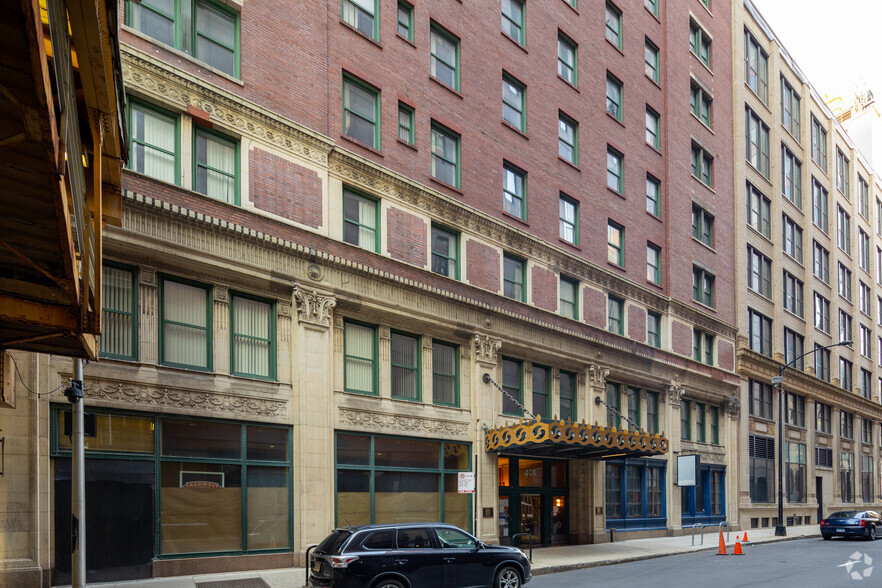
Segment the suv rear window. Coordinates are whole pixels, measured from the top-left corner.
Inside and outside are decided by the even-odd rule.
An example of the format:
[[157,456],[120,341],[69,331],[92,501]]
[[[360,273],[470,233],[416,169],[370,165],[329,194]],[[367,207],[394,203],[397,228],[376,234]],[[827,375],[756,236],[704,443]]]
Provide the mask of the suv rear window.
[[330,554],[334,555],[339,554],[341,547],[352,534],[350,530],[335,530],[319,544],[315,551],[316,553],[323,554]]
[[375,531],[366,536],[361,546],[366,549],[387,550],[395,549],[395,532],[392,528],[387,530]]

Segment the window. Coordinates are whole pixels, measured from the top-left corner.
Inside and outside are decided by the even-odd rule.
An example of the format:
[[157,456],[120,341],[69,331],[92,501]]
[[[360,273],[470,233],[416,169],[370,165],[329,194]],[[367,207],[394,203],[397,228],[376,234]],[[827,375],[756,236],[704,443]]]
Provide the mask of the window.
[[344,234],[343,241],[377,253],[379,245],[379,214],[377,201],[357,193],[344,187],[343,196]]
[[551,419],[550,408],[550,396],[549,391],[550,369],[533,363],[532,368],[532,413],[538,416],[543,416],[547,419]]
[[577,320],[579,319],[578,294],[578,281],[564,276],[560,276],[559,286],[560,294],[559,300],[560,308],[560,312],[563,316]]
[[710,432],[709,440],[710,444],[719,445],[719,408],[715,406],[707,407],[707,419]]
[[654,16],[658,16],[659,0],[645,0],[645,5],[646,9],[650,11]]
[[433,272],[454,279],[459,279],[459,268],[458,259],[459,247],[458,243],[459,239],[457,234],[439,226],[433,225],[431,232],[431,268]]
[[[843,310],[839,310],[839,329],[840,341],[852,341],[852,317]],[[851,389],[850,384],[847,389]]]
[[397,18],[397,30],[398,34],[406,39],[411,41],[414,39],[413,34],[413,6],[403,1],[398,1]]
[[648,433],[653,434],[657,433],[659,428],[658,421],[659,401],[659,397],[657,392],[646,391],[646,428]]
[[431,171],[432,177],[438,180],[456,188],[460,187],[460,136],[433,122],[431,129],[432,149],[432,166]]
[[608,2],[606,5],[606,37],[608,41],[618,48],[622,49],[622,14],[620,10]]
[[803,503],[807,502],[807,482],[806,459],[806,444],[802,443],[786,442],[786,500],[790,503]]
[[160,364],[200,370],[211,370],[212,344],[211,330],[212,320],[212,313],[209,296],[211,287],[185,281],[162,277],[160,296],[161,301],[159,322],[160,326]]
[[510,124],[521,132],[525,132],[526,128],[525,101],[525,87],[519,82],[513,78],[507,75],[503,75],[502,86],[502,95],[503,107],[502,112],[503,120]]
[[502,357],[503,379],[503,390],[508,394],[503,394],[502,403],[502,410],[503,414],[516,415],[522,415],[522,408],[520,405],[523,399],[523,373],[521,361]]
[[746,160],[765,177],[769,178],[769,129],[761,119],[750,109],[746,108],[745,113],[746,149]]
[[815,292],[814,297],[814,326],[825,333],[830,334],[830,308],[829,301],[819,294]]
[[801,163],[786,146],[782,146],[782,177],[783,195],[801,210],[802,209],[801,190]]
[[866,418],[861,418],[861,442],[867,444],[872,444],[872,438],[873,422]]
[[837,206],[837,246],[849,256],[851,252],[850,247],[850,216],[841,206]]
[[859,201],[860,213],[865,219],[869,220],[869,184],[858,174]]
[[231,371],[235,375],[265,379],[272,379],[276,378],[275,313],[274,304],[258,299],[235,294],[231,298],[231,315],[230,319],[231,329],[232,362]]
[[812,177],[812,197],[813,219],[814,224],[826,234],[828,231],[828,193],[816,179]]
[[624,194],[623,163],[623,155],[609,147],[607,153],[607,187],[620,194]]
[[578,202],[561,193],[559,204],[559,237],[565,241],[578,246],[579,238],[579,227],[578,223],[579,215],[579,207]]
[[749,382],[749,413],[751,416],[767,419],[772,419],[772,388],[770,384],[750,379]]
[[854,439],[854,415],[841,409],[840,414],[840,437],[847,439]]
[[622,102],[622,83],[607,73],[606,90],[606,106],[607,112],[619,121],[623,121]]
[[816,241],[813,241],[813,275],[821,280],[826,284],[829,284],[829,252]]
[[460,47],[459,40],[433,23],[430,33],[430,59],[431,75],[439,81],[453,89],[458,91],[460,82],[459,75],[459,58]]
[[804,340],[803,336],[785,327],[784,334],[785,356],[785,363],[789,364],[794,361],[793,367],[801,371],[804,370],[804,361],[801,357],[804,352]]
[[378,344],[376,327],[348,321],[344,321],[344,363],[345,367],[344,380],[344,389],[348,392],[354,392],[363,394],[378,395],[378,369],[377,356]]
[[871,290],[869,286],[862,281],[859,280],[859,310],[870,318],[872,314],[871,297]]
[[523,302],[526,302],[526,277],[525,268],[526,262],[522,259],[507,254],[503,254],[503,274],[504,296]]
[[855,497],[854,488],[854,453],[841,451],[840,454],[840,490],[842,502],[847,503],[854,502]]
[[621,401],[620,384],[616,383],[607,382],[606,386],[607,426],[611,426],[621,430]]
[[391,352],[391,381],[392,397],[402,399],[419,401],[421,397],[420,372],[421,368],[420,353],[420,341],[419,337],[392,331],[390,344]]
[[692,208],[692,237],[709,247],[713,247],[714,243],[713,225],[714,217],[698,205],[693,203]]
[[568,421],[575,421],[576,414],[575,399],[576,401],[577,379],[575,373],[560,370],[559,375],[559,415],[561,420]]
[[[882,202],[878,198],[876,201],[876,234],[882,236]],[[878,279],[882,280],[882,276]]]
[[708,187],[712,187],[713,177],[713,155],[693,141],[691,154],[692,158],[692,166],[691,171],[692,175]]
[[414,114],[414,109],[399,101],[398,116],[398,139],[410,145],[414,145],[415,141]]
[[625,233],[624,227],[610,220],[608,223],[608,261],[623,268],[624,266],[624,245]]
[[661,348],[661,315],[651,311],[647,311],[647,344],[657,348]]
[[827,133],[825,129],[817,119],[812,114],[811,119],[811,147],[812,159],[826,174],[827,170]]
[[697,442],[704,443],[706,442],[706,430],[705,423],[706,413],[705,415],[706,407],[704,403],[695,403],[695,439]]
[[[865,369],[860,369],[860,380],[859,384],[860,388],[860,393],[863,398],[870,400],[872,395],[872,373]],[[863,422],[869,425],[868,421],[864,420]],[[869,443],[869,437],[865,442]]]
[[849,161],[842,152],[842,151],[837,148],[836,153],[836,187],[846,198],[850,198],[849,185]]
[[215,199],[232,204],[238,204],[238,144],[218,134],[197,128],[195,134],[195,151],[194,190]]
[[749,435],[749,492],[751,501],[755,503],[773,503],[773,496],[775,469],[774,465],[775,459],[775,442],[774,438]]
[[769,198],[764,195],[749,182],[746,185],[746,196],[748,224],[758,232],[767,238],[771,238],[770,218],[771,202]]
[[508,213],[518,218],[524,219],[526,216],[525,195],[526,183],[526,175],[522,170],[518,169],[511,165],[506,163],[503,170],[503,210]]
[[641,422],[640,415],[640,389],[631,386],[627,386],[625,394],[627,401],[627,411],[628,419],[627,426],[628,430],[634,431],[640,429]]
[[859,231],[858,252],[858,258],[859,266],[868,273],[870,272],[870,242],[869,235],[863,231],[860,227],[858,227]]
[[559,113],[559,156],[574,165],[578,165],[578,124],[574,121],[562,113]]
[[803,293],[804,287],[803,282],[798,279],[785,270],[783,279],[784,287],[784,309],[801,318],[804,316],[803,312]]
[[[853,366],[852,362],[840,356],[839,363],[839,372],[840,386],[845,390],[851,392],[853,388],[852,372]],[[851,434],[847,438],[853,438]]]
[[864,503],[869,504],[873,502],[874,498],[873,488],[874,484],[874,478],[873,474],[874,470],[872,456],[861,456],[861,498]]
[[751,33],[745,29],[745,68],[746,82],[749,88],[761,99],[763,103],[768,103],[768,57],[766,52],[759,46],[759,42],[755,39]]
[[344,21],[368,36],[375,39],[379,39],[378,4],[377,0],[343,0],[342,5],[343,12],[342,17]]
[[343,134],[363,144],[379,150],[380,146],[380,97],[378,91],[361,82],[347,76],[343,80]]
[[558,35],[558,75],[574,86],[577,86],[578,79],[577,60],[577,48],[576,44],[560,32]]
[[616,334],[623,335],[624,333],[624,300],[610,295],[608,298],[608,330]]
[[693,299],[698,302],[710,307],[714,307],[714,287],[715,279],[714,275],[704,269],[697,266],[693,266]]
[[690,21],[690,47],[691,51],[699,60],[703,64],[710,69],[711,66],[711,39],[703,29],[694,21]]
[[175,184],[179,183],[178,165],[179,142],[177,117],[129,99],[128,112],[130,143],[130,155],[128,167],[133,170],[159,180]]
[[847,300],[851,301],[852,297],[852,272],[843,264],[839,261],[838,266],[838,293]]
[[650,79],[657,83],[659,82],[659,71],[660,67],[659,58],[659,50],[649,39],[645,39],[645,73]]
[[458,406],[459,402],[459,354],[457,346],[437,341],[432,341],[432,371],[433,403],[443,405]]
[[793,425],[799,427],[805,427],[805,397],[797,394],[788,392],[786,395],[786,406],[785,419],[787,424]]
[[661,248],[647,241],[647,280],[655,284],[661,284]]
[[714,365],[714,335],[701,331],[697,329],[693,329],[693,358],[697,361],[702,362],[708,365]]
[[782,103],[782,123],[785,129],[794,137],[800,141],[800,97],[786,79],[782,75],[782,83],[781,87],[782,95],[781,99]]
[[697,117],[702,123],[709,127],[711,126],[711,114],[712,96],[700,86],[693,81],[691,85],[690,104],[690,109],[693,115]]
[[815,344],[815,376],[825,381],[830,382],[831,378],[830,361],[831,353],[829,349],[823,349],[822,346]]
[[772,352],[771,345],[771,333],[772,323],[771,319],[757,312],[752,309],[748,309],[749,333],[749,339],[750,349],[757,352],[771,357]]
[[523,0],[502,0],[502,31],[521,45],[525,44],[524,31],[524,16],[525,4]]
[[681,399],[680,415],[681,417],[681,440],[692,440],[692,425],[691,421],[692,411],[692,401],[685,399]]
[[660,149],[659,122],[659,115],[654,110],[647,106],[646,111],[646,143],[656,149]]
[[648,174],[647,173],[646,182],[646,211],[655,216],[660,216],[660,182],[655,178]]
[[771,300],[771,260],[752,247],[748,246],[747,261],[748,259],[748,287],[752,290]]
[[831,426],[831,406],[818,402],[816,404],[816,431],[825,434],[831,434],[832,429]]
[[783,215],[783,230],[784,252],[797,261],[801,263],[803,258],[802,237],[802,229],[791,219],[787,215]]
[[102,333],[100,337],[100,356],[114,359],[137,360],[138,356],[138,304],[136,275],[134,270],[112,264],[105,261],[102,268]]
[[[144,0],[140,2],[126,2],[126,24],[146,35],[196,58],[210,66],[231,76],[239,76],[239,18],[238,13],[212,1],[196,0],[181,0],[174,2],[159,0]],[[366,33],[372,35],[373,31]]]

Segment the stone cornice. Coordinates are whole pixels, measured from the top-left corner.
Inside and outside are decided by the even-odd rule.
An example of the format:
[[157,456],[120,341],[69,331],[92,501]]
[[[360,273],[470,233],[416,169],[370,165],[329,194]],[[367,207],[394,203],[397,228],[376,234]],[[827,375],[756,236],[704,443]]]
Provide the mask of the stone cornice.
[[391,431],[423,434],[427,436],[446,438],[458,438],[462,440],[469,440],[469,424],[465,422],[459,422],[420,417],[411,415],[399,415],[359,409],[340,407],[338,411],[338,423],[349,429],[363,430],[371,432],[382,431]]

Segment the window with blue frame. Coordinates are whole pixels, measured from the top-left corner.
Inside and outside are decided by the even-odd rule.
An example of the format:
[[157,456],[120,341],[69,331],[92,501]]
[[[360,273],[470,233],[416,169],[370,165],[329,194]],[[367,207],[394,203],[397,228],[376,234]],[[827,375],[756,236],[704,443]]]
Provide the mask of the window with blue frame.
[[665,481],[666,461],[654,459],[623,459],[621,460],[607,460],[606,465],[606,489],[605,493],[606,519],[607,527],[615,529],[666,528],[665,499]]
[[681,524],[685,526],[696,523],[708,523],[715,524],[725,520],[725,466],[700,464],[697,474],[695,487],[680,487],[681,497],[682,519]]

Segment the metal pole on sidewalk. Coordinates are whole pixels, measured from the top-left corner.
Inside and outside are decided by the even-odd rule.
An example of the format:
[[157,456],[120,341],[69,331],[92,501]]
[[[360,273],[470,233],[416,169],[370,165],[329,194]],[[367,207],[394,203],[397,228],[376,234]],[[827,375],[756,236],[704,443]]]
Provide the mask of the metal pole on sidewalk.
[[82,359],[73,359],[74,374],[70,387],[64,391],[71,404],[72,410],[72,465],[71,488],[71,538],[72,588],[84,588],[86,584],[86,555],[84,445],[83,369]]

